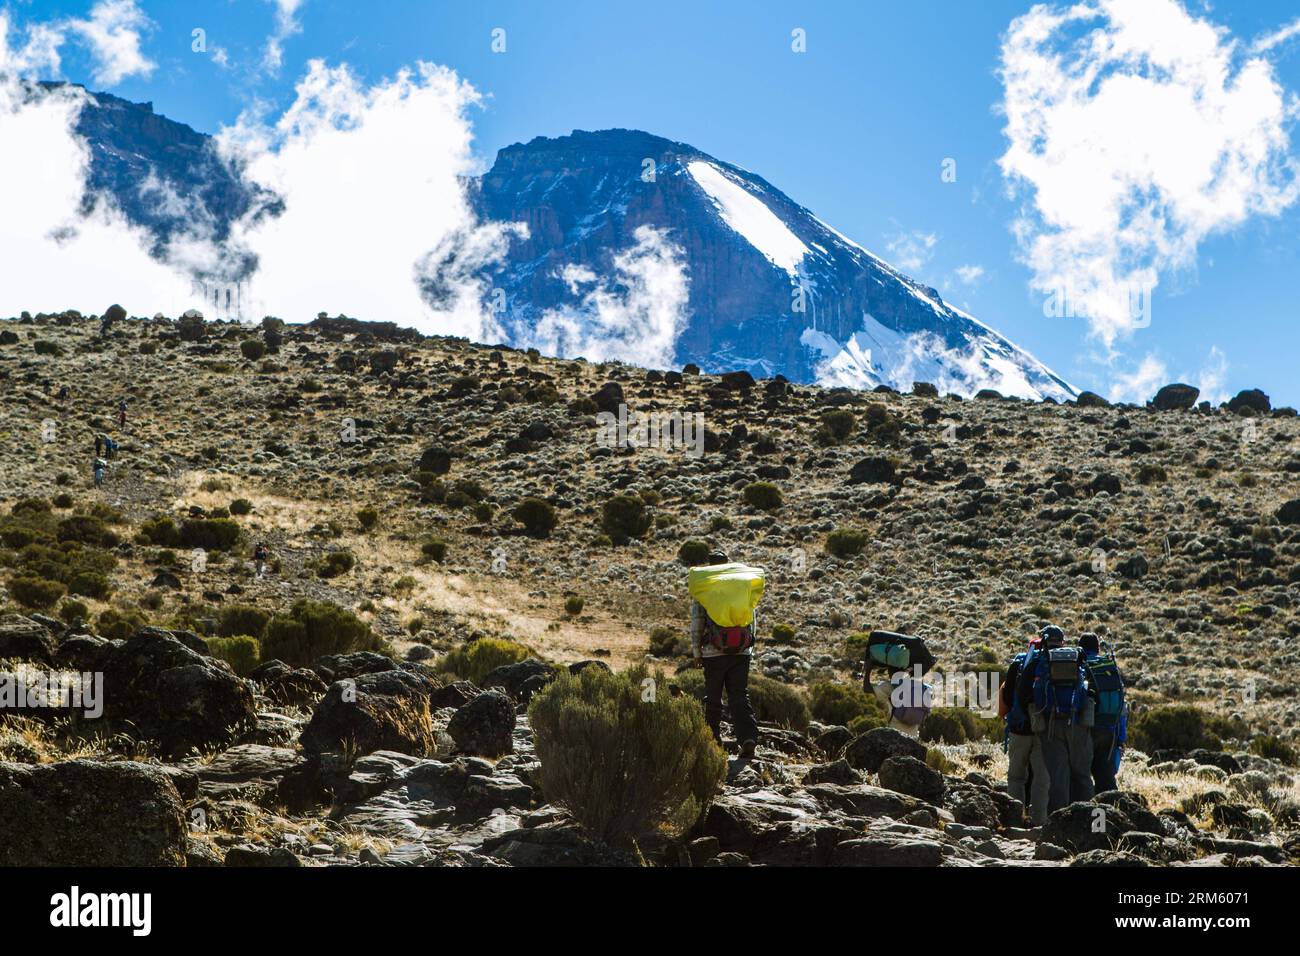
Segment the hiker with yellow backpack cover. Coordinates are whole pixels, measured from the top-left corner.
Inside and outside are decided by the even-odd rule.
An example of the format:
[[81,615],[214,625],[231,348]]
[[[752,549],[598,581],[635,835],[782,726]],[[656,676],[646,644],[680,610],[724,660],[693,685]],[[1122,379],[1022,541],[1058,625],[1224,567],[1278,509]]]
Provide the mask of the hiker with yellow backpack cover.
[[765,590],[765,574],[762,569],[731,561],[723,552],[715,551],[709,554],[708,564],[690,568],[688,575],[688,590],[692,598],[690,633],[694,666],[704,669],[705,688],[704,707],[706,720],[716,740],[721,745],[722,698],[725,691],[733,726],[743,757],[753,758],[757,744],[758,728],[748,690],[749,669],[756,630],[755,609]]

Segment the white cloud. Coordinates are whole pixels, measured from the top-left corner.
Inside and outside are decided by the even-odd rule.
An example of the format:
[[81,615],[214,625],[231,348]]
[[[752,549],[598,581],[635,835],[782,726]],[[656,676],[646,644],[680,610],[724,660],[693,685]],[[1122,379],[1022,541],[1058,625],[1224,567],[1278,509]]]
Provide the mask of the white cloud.
[[8,13],[0,9],[0,74],[7,74],[23,77],[58,76],[61,66],[60,48],[64,42],[64,34],[56,26],[49,24],[36,24],[26,28],[26,40],[21,47],[10,47],[9,33],[12,28]]
[[1230,396],[1226,387],[1228,364],[1225,354],[1218,346],[1212,346],[1206,361],[1196,376],[1190,379],[1191,383],[1196,385],[1201,392],[1200,399],[1209,401],[1215,404],[1227,401]]
[[1207,237],[1261,215],[1277,215],[1298,197],[1296,165],[1289,155],[1291,112],[1270,64],[1258,57],[1241,59],[1237,43],[1220,27],[1190,14],[1177,0],[1096,0],[1062,8],[1038,5],[1012,23],[1000,53],[1008,147],[999,164],[1010,186],[1025,201],[1014,229],[1036,289],[1074,302],[1108,350],[1146,320],[1127,307],[1132,294],[1149,294],[1165,271],[1194,267],[1198,245]]
[[1201,368],[1194,374],[1183,373],[1176,377],[1171,375],[1165,362],[1152,353],[1146,355],[1136,369],[1126,373],[1116,373],[1109,388],[1108,397],[1113,401],[1144,403],[1152,398],[1161,387],[1176,381],[1193,385],[1200,390],[1199,399],[1217,404],[1228,399],[1227,382],[1228,363],[1224,352],[1217,346],[1212,346]]
[[1297,18],[1290,23],[1258,38],[1251,44],[1251,51],[1258,53],[1265,53],[1273,49],[1300,34],[1300,18]]
[[262,66],[265,71],[272,73],[278,72],[283,62],[283,44],[289,37],[301,32],[302,27],[295,16],[307,0],[269,0],[275,7],[275,27],[264,48]]
[[905,272],[914,274],[920,271],[931,259],[938,240],[937,235],[916,230],[897,234],[885,244],[890,255],[890,263]]
[[1147,354],[1136,369],[1127,374],[1117,373],[1109,388],[1108,397],[1111,401],[1121,401],[1143,403],[1153,397],[1159,389],[1170,381],[1165,363],[1152,354]]
[[[316,59],[296,87],[296,100],[272,126],[249,117],[218,135],[224,153],[244,168],[246,178],[272,191],[285,202],[284,214],[266,219],[251,214],[232,228],[231,247],[255,255],[259,264],[248,291],[255,314],[275,314],[289,321],[306,321],[322,311],[415,326],[425,332],[485,337],[491,325],[483,310],[474,270],[504,252],[505,231],[499,226],[479,227],[469,204],[462,178],[476,172],[468,110],[479,102],[479,94],[451,70],[426,63],[368,88],[345,66],[331,68]],[[431,308],[423,288],[430,283],[438,285],[437,302]]]
[[643,224],[634,233],[635,245],[614,256],[614,275],[609,279],[598,278],[587,269],[569,267],[562,276],[572,289],[588,287],[578,305],[546,312],[533,329],[520,329],[518,347],[534,347],[547,354],[569,357],[583,356],[595,362],[615,359],[643,366],[663,368],[673,364],[675,341],[686,323],[689,286],[682,250],[667,239],[665,232]]
[[70,308],[97,315],[115,301],[135,314],[149,314],[160,309],[175,315],[194,304],[189,279],[148,255],[148,237],[131,227],[111,204],[101,199],[91,216],[83,216],[81,206],[90,156],[87,146],[75,133],[76,121],[88,95],[70,86],[43,93],[11,76],[0,80],[0,143],[22,143],[23,149],[0,149],[0,266],[0,315],[16,315],[23,311],[59,311]]
[[101,0],[92,8],[89,19],[73,19],[66,21],[66,28],[86,45],[96,60],[94,79],[99,84],[112,86],[131,76],[149,76],[157,66],[141,50],[141,34],[152,27],[152,22],[137,6],[134,0]]
[[979,281],[984,275],[985,271],[983,267],[978,265],[964,265],[956,267],[955,271],[961,282],[966,285],[973,285]]

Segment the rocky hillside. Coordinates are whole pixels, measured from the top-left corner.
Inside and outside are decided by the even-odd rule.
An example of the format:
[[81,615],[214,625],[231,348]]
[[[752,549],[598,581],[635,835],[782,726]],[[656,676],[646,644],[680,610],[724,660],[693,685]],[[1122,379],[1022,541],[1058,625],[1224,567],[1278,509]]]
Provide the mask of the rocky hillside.
[[[833,390],[768,380],[552,359],[340,318],[262,330],[189,318],[117,321],[103,337],[97,318],[64,313],[0,321],[0,672],[35,677],[55,670],[103,676],[102,713],[74,718],[50,708],[0,710],[0,804],[0,862],[275,865],[620,863],[633,858],[592,841],[542,790],[527,701],[563,671],[648,664],[685,694],[699,690],[681,655],[688,613],[683,566],[708,545],[768,570],[754,688],[763,729],[756,760],[731,759],[725,785],[698,826],[640,851],[649,864],[911,864],[1294,862],[1299,851],[1295,680],[1300,676],[1300,422],[1256,392],[1214,409],[1175,387],[1147,406],[1111,406],[1087,393],[1068,405],[914,392]],[[1000,785],[1005,768],[995,719],[945,700],[914,743],[886,729],[860,685],[858,633],[878,626],[925,636],[951,682],[996,671],[1045,620],[1100,635],[1116,651],[1131,688],[1136,734],[1099,835],[1087,804],[1059,812],[1044,831],[1029,830]],[[624,404],[633,412],[700,412],[705,431],[700,449],[609,447],[596,416]],[[96,489],[91,472],[99,433],[119,442]],[[261,576],[251,560],[258,542],[270,550]]]

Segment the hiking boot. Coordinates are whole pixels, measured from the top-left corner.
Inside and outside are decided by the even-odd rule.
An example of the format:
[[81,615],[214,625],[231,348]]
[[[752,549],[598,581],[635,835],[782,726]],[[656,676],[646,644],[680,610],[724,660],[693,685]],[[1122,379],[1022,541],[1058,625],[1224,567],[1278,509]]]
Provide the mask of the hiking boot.
[[751,738],[742,742],[740,746],[740,753],[743,758],[748,759],[754,758],[757,746],[757,742]]

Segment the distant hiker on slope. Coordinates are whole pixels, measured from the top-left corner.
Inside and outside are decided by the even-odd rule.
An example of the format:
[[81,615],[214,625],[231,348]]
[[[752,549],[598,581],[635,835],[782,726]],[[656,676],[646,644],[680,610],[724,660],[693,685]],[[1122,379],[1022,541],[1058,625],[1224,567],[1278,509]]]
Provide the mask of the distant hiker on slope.
[[704,705],[706,720],[716,740],[721,745],[722,696],[725,691],[733,725],[743,758],[753,758],[757,746],[758,728],[748,690],[749,671],[756,630],[755,608],[764,591],[765,575],[761,569],[730,562],[726,554],[716,550],[709,555],[708,564],[689,569],[688,589],[692,597],[690,635],[695,666],[704,669],[705,694]]
[[93,462],[93,479],[95,488],[101,488],[104,474],[104,470],[106,466],[106,462],[102,458],[96,457]]
[[[919,737],[920,727],[932,708],[933,686],[920,680],[937,662],[922,638],[886,631],[871,631],[868,637],[868,644],[864,662],[863,689],[873,694],[890,715],[889,727],[913,738]],[[873,683],[871,677],[875,667],[885,667],[886,678]]]
[[1095,791],[1099,793],[1118,789],[1116,777],[1127,736],[1127,712],[1124,683],[1113,653],[1102,654],[1100,642],[1096,634],[1081,634],[1079,643],[1091,672],[1097,696],[1096,712],[1092,732],[1093,749],[1092,776]]
[[1046,625],[1040,633],[1041,647],[1029,654],[1017,679],[1016,697],[1021,708],[1027,713],[1040,747],[1050,782],[1048,804],[1048,814],[1073,802],[1091,799],[1094,795],[1091,773],[1093,753],[1092,727],[1095,719],[1096,699],[1095,683],[1082,650],[1077,647],[1067,647],[1064,630],[1055,625]]
[[1008,756],[1007,793],[1021,802],[1032,825],[1040,826],[1046,823],[1048,810],[1050,779],[1038,738],[1032,730],[1029,715],[1021,706],[1016,694],[1018,680],[1027,659],[1042,643],[1037,639],[1031,643],[1031,649],[1015,656],[1009,664],[1008,671],[999,691],[999,715],[1005,719],[1006,725],[1003,747]]
[[268,557],[268,550],[264,542],[259,542],[254,549],[253,557],[257,578],[263,577],[266,562]]
[[127,403],[125,399],[120,399],[118,407],[118,413],[119,429],[124,430],[126,426],[127,416]]

